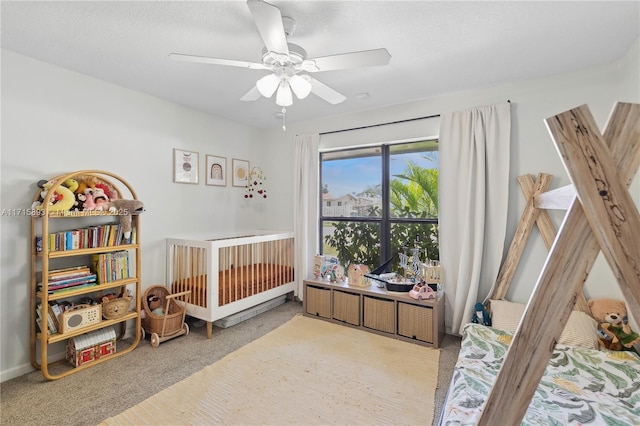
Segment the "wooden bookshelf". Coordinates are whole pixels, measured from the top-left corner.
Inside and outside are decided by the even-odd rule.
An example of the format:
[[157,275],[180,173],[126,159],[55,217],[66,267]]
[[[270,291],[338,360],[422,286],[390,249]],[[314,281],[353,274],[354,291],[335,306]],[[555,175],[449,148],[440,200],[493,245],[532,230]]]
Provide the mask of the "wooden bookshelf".
[[[140,219],[135,213],[131,216],[135,237],[130,243],[110,245],[104,242],[94,246],[63,250],[52,250],[49,234],[100,227],[118,226],[121,216],[107,211],[57,211],[49,204],[51,196],[68,179],[92,177],[118,191],[120,198],[137,199],[135,191],[123,178],[109,172],[96,170],[84,170],[58,176],[52,179],[56,182],[49,190],[42,203],[43,208],[31,217],[31,255],[30,342],[31,364],[40,371],[47,380],[55,380],[123,355],[135,349],[141,338],[141,286]],[[129,291],[133,299],[130,311],[116,319],[96,318],[97,314],[95,310],[91,321],[82,320],[65,332],[50,333],[47,320],[50,302],[81,303],[86,296],[98,301],[107,292],[119,293]],[[63,290],[49,292],[50,278],[52,287],[56,281],[48,274],[71,264],[82,266],[90,264],[92,255],[111,253],[119,251],[128,251],[126,265],[132,269],[128,277],[100,283],[96,275],[94,285],[87,286],[67,287]],[[115,352],[76,367],[69,362],[50,359],[53,344],[58,344],[57,352],[61,349],[60,344],[76,337],[110,327],[119,328],[118,340],[124,336],[128,322],[134,324],[135,332],[132,342],[117,346]],[[35,308],[41,304],[40,330],[37,323],[38,315]],[[128,196],[122,196],[122,189],[128,192]],[[38,201],[40,193],[33,200]]]

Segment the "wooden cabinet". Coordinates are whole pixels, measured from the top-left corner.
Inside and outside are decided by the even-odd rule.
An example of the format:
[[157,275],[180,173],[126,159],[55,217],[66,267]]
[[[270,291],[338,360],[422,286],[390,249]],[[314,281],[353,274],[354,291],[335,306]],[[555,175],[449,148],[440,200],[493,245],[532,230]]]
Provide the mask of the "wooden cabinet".
[[303,314],[307,316],[311,316],[399,339],[438,348],[444,335],[444,294],[438,295],[436,299],[419,301],[409,297],[408,293],[389,292],[374,285],[363,287],[350,286],[342,283],[334,283],[318,280],[304,280]]
[[[30,345],[31,363],[49,380],[54,380],[127,353],[136,347],[141,337],[140,308],[141,272],[140,249],[140,222],[137,214],[124,208],[112,210],[89,211],[57,210],[53,200],[56,193],[67,197],[71,192],[61,187],[62,182],[84,179],[115,192],[119,199],[137,200],[135,192],[126,181],[112,173],[94,170],[85,170],[55,177],[43,200],[37,195],[33,202],[42,201],[42,208],[34,209],[31,218],[31,250]],[[126,292],[130,294],[131,300],[119,313],[105,307],[109,305],[89,304],[80,309],[67,311],[62,315],[48,307],[56,305],[84,305],[89,298],[98,302],[109,293],[121,294]],[[87,270],[82,276],[94,275],[81,285],[72,282],[74,274],[66,271]],[[131,233],[128,239],[122,236],[121,220],[125,215],[131,218]],[[122,341],[128,321],[135,323],[135,336]],[[56,354],[65,354],[71,362],[59,363]],[[94,342],[82,348],[82,355],[74,353],[84,341]],[[110,338],[115,331],[119,332],[115,341]],[[47,322],[51,320],[55,322],[51,330]],[[106,336],[103,343],[97,341],[102,335]],[[95,271],[99,264],[104,266],[101,271]]]

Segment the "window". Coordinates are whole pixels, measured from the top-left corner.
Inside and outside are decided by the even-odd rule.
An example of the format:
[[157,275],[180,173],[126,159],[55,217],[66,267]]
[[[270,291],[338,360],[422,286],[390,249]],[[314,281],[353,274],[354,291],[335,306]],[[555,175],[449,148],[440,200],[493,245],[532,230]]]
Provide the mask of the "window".
[[421,259],[439,259],[438,240],[438,140],[432,140],[331,151],[320,154],[320,184],[322,200],[336,200],[337,207],[325,203],[321,213],[319,227],[321,246],[320,251],[324,254],[337,256],[341,264],[360,263],[376,268],[388,259],[393,259],[387,270],[398,271],[398,253],[408,252],[417,240]]

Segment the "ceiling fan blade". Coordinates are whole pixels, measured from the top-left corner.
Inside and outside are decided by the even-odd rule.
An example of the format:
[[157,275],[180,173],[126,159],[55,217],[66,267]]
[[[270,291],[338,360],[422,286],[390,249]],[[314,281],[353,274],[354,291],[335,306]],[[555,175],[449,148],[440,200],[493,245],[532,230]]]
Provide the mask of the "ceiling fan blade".
[[332,104],[338,104],[343,102],[346,98],[346,97],[333,89],[329,87],[317,80],[309,76],[305,75],[303,77],[308,80],[311,84],[311,93],[313,93],[317,96]]
[[391,57],[386,48],[354,52],[334,55],[309,59],[303,62],[303,70],[310,72],[317,72],[362,67],[387,65]]
[[253,101],[257,100],[262,96],[256,86],[255,86],[240,99],[243,101]]
[[217,65],[232,66],[245,68],[262,70],[267,69],[262,63],[249,62],[226,59],[215,58],[198,56],[174,53],[168,54],[171,59],[188,62],[203,63]]
[[274,53],[287,56],[289,51],[280,10],[275,6],[260,0],[248,0],[247,3],[256,25],[268,51]]

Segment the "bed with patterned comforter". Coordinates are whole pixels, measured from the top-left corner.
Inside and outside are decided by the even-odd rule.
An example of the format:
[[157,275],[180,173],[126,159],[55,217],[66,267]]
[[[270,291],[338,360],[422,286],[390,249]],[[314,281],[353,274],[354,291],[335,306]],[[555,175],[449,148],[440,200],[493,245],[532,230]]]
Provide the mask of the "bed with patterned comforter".
[[[571,346],[557,345],[549,364],[521,424],[528,425],[623,425],[640,426],[640,358],[636,353],[603,351]],[[477,425],[485,400],[489,394],[514,333],[476,324],[468,324],[464,330],[461,348],[440,421],[440,425]]]

